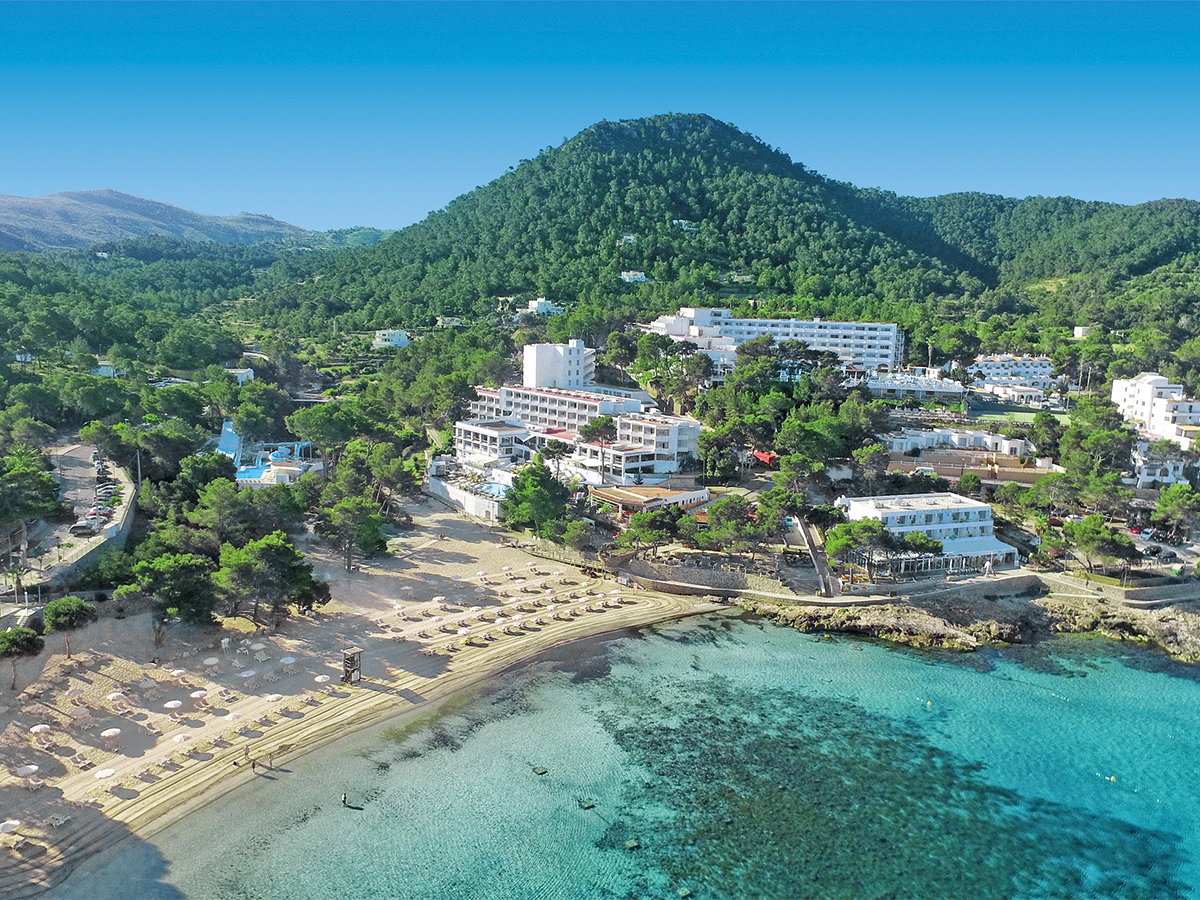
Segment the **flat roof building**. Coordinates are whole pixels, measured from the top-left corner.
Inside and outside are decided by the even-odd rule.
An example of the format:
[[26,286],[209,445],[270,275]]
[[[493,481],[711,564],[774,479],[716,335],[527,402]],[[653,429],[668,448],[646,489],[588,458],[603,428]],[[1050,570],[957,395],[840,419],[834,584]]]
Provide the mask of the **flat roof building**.
[[918,532],[942,542],[949,569],[976,568],[990,564],[994,567],[1016,565],[1017,550],[995,538],[991,504],[950,493],[931,493],[926,494],[839,498],[836,505],[845,511],[849,521],[876,519],[889,532],[902,539],[909,533]]
[[[792,319],[736,318],[724,309],[682,307],[675,316],[665,315],[640,328],[646,331],[696,343],[706,354],[719,356],[727,362],[729,349],[763,336],[770,336],[778,342],[789,340],[803,341],[810,350],[834,353],[842,363],[868,369],[897,369],[902,365],[905,347],[903,331],[894,323],[825,321],[819,318],[808,320]],[[714,363],[722,362],[714,356]]]

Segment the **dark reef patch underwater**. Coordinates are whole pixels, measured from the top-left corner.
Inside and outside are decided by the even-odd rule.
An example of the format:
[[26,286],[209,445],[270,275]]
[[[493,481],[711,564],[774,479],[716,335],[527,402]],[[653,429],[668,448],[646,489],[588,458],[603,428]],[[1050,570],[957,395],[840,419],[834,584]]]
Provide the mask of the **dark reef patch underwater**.
[[[655,774],[625,811],[616,834],[635,833],[671,883],[685,884],[698,897],[946,898],[1033,897],[1183,897],[1189,892],[1174,876],[1178,838],[1055,803],[1026,799],[979,779],[980,766],[929,745],[916,727],[867,713],[846,702],[782,691],[749,696],[720,676],[679,691],[667,686],[652,697],[640,693],[640,684],[611,681],[603,720],[623,749]],[[673,815],[652,820],[638,812],[659,803],[672,809]]]

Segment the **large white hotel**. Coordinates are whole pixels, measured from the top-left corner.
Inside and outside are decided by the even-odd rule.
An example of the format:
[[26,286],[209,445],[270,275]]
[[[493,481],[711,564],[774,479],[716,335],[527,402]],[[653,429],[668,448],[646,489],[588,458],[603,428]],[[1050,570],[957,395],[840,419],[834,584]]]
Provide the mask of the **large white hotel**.
[[902,366],[905,348],[904,333],[896,324],[791,319],[737,318],[724,309],[682,307],[676,315],[665,315],[642,327],[645,331],[696,344],[699,350],[712,358],[717,375],[729,374],[736,362],[736,349],[739,345],[763,336],[770,336],[777,342],[792,340],[803,341],[811,350],[834,353],[842,363],[865,369],[894,371]]
[[[455,424],[455,450],[460,462],[479,467],[524,461],[554,439],[571,446],[572,452],[562,465],[589,484],[629,483],[648,478],[653,482],[679,470],[685,458],[697,456],[701,424],[693,418],[665,415],[657,411],[648,393],[592,383],[595,351],[576,339],[566,344],[526,345],[522,386],[476,387],[477,399],[470,404],[470,418]],[[583,427],[601,416],[613,416],[617,432],[612,443],[583,442],[578,435]]]

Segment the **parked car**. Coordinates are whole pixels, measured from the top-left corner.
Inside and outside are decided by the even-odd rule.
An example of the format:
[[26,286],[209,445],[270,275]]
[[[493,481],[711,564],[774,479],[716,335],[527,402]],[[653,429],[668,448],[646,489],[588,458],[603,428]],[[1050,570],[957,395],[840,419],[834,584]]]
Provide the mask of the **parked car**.
[[1063,524],[1063,519],[1058,516],[1053,515],[1048,518],[1049,525],[1057,527],[1061,527]]
[[1137,526],[1129,526],[1129,532],[1133,534],[1141,534],[1141,528]]
[[1178,558],[1178,554],[1173,550],[1160,548],[1161,552],[1158,557],[1162,560],[1174,560]]
[[1174,547],[1181,547],[1185,542],[1184,538],[1180,536],[1172,536],[1166,539],[1167,543]]

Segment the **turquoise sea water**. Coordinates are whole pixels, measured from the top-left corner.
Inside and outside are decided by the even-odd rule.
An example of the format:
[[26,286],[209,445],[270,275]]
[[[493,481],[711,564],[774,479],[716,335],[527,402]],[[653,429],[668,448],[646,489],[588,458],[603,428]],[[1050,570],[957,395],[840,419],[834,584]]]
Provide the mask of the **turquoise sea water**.
[[119,857],[88,865],[53,893],[62,897],[316,898],[637,897],[1163,897],[1200,895],[1200,791],[1195,774],[1200,742],[1200,683],[1194,670],[1126,646],[1099,640],[1066,639],[1030,648],[961,655],[919,653],[848,639],[824,640],[732,615],[698,618],[563,648],[496,678],[469,701],[420,729],[383,726],[315,751],[277,774],[217,801],[147,843],[128,846]]

